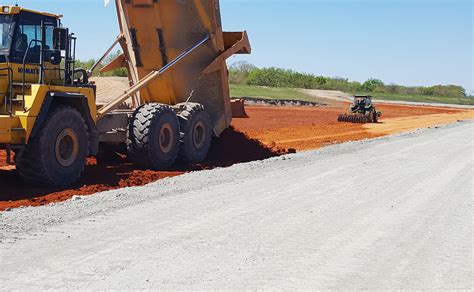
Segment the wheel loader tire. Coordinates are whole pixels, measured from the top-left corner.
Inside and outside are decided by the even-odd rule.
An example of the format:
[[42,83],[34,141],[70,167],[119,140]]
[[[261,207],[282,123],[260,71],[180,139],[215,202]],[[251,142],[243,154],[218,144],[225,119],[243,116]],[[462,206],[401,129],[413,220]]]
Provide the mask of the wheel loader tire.
[[205,160],[209,152],[212,139],[212,125],[210,117],[203,105],[194,103],[189,103],[183,106],[186,108],[178,115],[178,118],[180,123],[181,139],[180,151],[178,157],[181,162],[192,163],[199,163]]
[[146,104],[141,106],[135,111],[130,120],[129,129],[129,138],[127,142],[128,151],[131,157],[136,163],[142,167],[150,169],[159,170],[168,168],[174,164],[177,158],[180,144],[179,143],[180,136],[178,119],[174,111],[168,106],[160,104]]
[[67,106],[56,106],[50,113],[38,135],[32,138],[29,142],[16,165],[20,177],[27,183],[36,185],[59,186],[65,186],[75,183],[80,177],[84,169],[88,152],[88,131],[83,116],[74,108]]

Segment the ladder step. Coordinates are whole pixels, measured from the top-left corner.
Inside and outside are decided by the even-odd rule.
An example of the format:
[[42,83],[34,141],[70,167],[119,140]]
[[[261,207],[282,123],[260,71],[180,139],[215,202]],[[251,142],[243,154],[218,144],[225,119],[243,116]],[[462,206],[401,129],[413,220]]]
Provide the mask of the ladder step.
[[27,87],[31,87],[32,83],[24,83],[24,84],[21,82],[14,82],[11,84],[15,87],[22,87],[24,85]]
[[16,95],[14,99],[13,97],[11,100],[13,102],[22,102],[23,100],[23,96],[21,95]]

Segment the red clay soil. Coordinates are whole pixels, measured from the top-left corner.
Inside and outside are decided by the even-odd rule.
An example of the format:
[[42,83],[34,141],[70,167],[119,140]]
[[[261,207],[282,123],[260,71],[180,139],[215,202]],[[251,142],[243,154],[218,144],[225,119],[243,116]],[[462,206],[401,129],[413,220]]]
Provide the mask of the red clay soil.
[[[350,103],[339,103],[337,107],[259,107],[255,106],[245,108],[250,119],[234,119],[233,124],[237,130],[241,130],[245,132],[272,130],[288,127],[328,124],[336,124],[338,115],[347,111]],[[422,107],[395,105],[377,105],[377,110],[383,113],[382,118],[389,118],[437,114],[444,113],[455,113],[461,111],[456,109],[429,107]]]
[[[225,167],[238,163],[265,159],[297,150],[315,149],[325,145],[347,141],[363,139],[377,136],[366,131],[362,125],[354,124],[349,125],[335,122],[338,115],[346,110],[349,105],[341,103],[338,107],[325,108],[247,107],[248,119],[235,119],[232,128],[223,133],[222,137],[213,142],[208,160],[201,165],[185,166],[179,166],[171,170],[161,171],[137,170],[133,164],[127,160],[123,150],[111,149],[97,158],[89,158],[83,177],[76,185],[66,188],[49,188],[28,186],[20,180],[14,167],[5,166],[5,152],[0,150],[0,211],[21,206],[37,206],[66,200],[77,195],[88,195],[103,191],[132,186],[141,186],[163,178],[176,176],[187,172],[218,167]],[[383,112],[383,117],[388,118],[458,112],[458,110],[428,107],[381,105],[377,108]]]
[[387,104],[380,104],[376,106],[377,110],[383,112],[382,118],[382,122],[384,118],[396,118],[414,116],[418,116],[438,114],[452,114],[461,112],[466,110],[461,109],[447,108],[440,107],[418,106],[397,105]]
[[283,152],[266,148],[257,141],[249,138],[245,135],[230,128],[223,134],[221,139],[214,140],[208,160],[199,165],[185,166],[179,166],[167,171],[138,170],[126,157],[121,150],[109,150],[107,154],[102,154],[95,158],[89,158],[82,178],[76,185],[66,188],[57,188],[30,186],[21,181],[16,170],[5,167],[5,151],[0,151],[0,211],[21,206],[38,206],[67,200],[74,196],[88,195],[104,191],[126,187],[141,186],[167,177],[171,177],[183,174],[187,172],[218,167],[227,167],[237,163],[261,160],[279,155]]
[[[374,134],[367,131],[362,124],[356,124],[338,123],[337,120],[338,115],[345,112],[349,106],[349,103],[339,103],[337,107],[332,107],[328,108],[324,107],[319,108],[299,107],[250,107],[246,109],[249,119],[234,119],[234,125],[237,130],[244,132],[249,136],[258,140],[268,147],[274,147],[282,149],[294,149],[300,151],[305,150],[316,149],[331,144],[377,137],[382,136],[382,134]],[[460,111],[456,109],[429,107],[421,107],[394,105],[378,105],[376,109],[383,112],[383,118],[389,118],[413,116],[419,116],[446,113],[456,113]]]

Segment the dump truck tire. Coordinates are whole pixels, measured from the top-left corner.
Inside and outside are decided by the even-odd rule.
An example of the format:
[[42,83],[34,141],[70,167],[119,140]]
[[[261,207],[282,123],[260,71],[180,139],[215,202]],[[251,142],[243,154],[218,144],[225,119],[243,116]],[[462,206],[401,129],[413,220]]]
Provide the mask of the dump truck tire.
[[57,106],[52,110],[37,136],[31,138],[22,155],[20,160],[16,162],[16,167],[21,178],[27,183],[36,185],[59,186],[65,186],[75,183],[80,177],[85,167],[89,144],[87,127],[83,116],[74,108],[67,106]]
[[130,120],[129,128],[128,151],[132,159],[139,165],[145,168],[159,170],[168,168],[174,164],[178,155],[180,143],[179,121],[174,111],[168,106],[160,104],[147,104],[141,106],[135,111]]
[[209,152],[212,139],[212,126],[210,117],[203,105],[194,103],[190,103],[183,105],[184,109],[178,116],[180,124],[181,138],[179,157],[179,161],[187,163],[199,163],[205,160]]

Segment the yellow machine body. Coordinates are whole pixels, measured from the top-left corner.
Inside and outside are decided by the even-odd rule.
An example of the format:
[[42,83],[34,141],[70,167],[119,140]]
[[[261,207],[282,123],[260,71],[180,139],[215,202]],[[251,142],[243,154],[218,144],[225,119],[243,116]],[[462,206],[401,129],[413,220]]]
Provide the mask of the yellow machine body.
[[0,144],[27,144],[29,140],[30,136],[45,100],[46,96],[51,93],[60,93],[77,94],[86,97],[88,106],[90,110],[90,115],[95,121],[96,117],[95,95],[94,90],[90,88],[72,87],[49,85],[32,84],[25,94],[25,109],[23,108],[23,104],[17,104],[13,106],[13,110],[11,115],[5,113],[4,104],[0,103],[2,110],[0,110],[0,138]]
[[[24,65],[16,62],[0,62],[0,144],[11,144],[22,145],[27,144],[35,124],[48,94],[54,94],[63,93],[80,95],[85,97],[90,111],[89,115],[95,121],[97,114],[96,115],[95,93],[93,88],[76,86],[64,86],[64,77],[59,69],[59,65],[53,65],[50,63],[44,63],[44,80],[42,84],[39,84],[40,66],[29,64]],[[34,11],[14,6],[1,6],[0,14],[16,15],[22,12],[26,12],[37,15],[41,15],[49,17],[53,19],[58,19],[62,16],[52,14]],[[11,97],[14,101],[7,103],[7,94],[11,88]]]
[[135,84],[152,72],[162,68],[192,46],[207,36],[211,39],[140,91],[137,98],[142,103],[161,103],[172,105],[189,101],[202,104],[210,115],[213,123],[215,136],[219,136],[221,132],[229,126],[232,118],[228,81],[228,73],[225,60],[234,54],[250,54],[251,48],[246,32],[223,32],[220,15],[220,6],[218,0],[161,1],[147,0],[116,0],[117,13],[122,36],[121,44],[124,54],[104,68],[103,71],[114,69],[122,66],[128,69],[131,84]]

